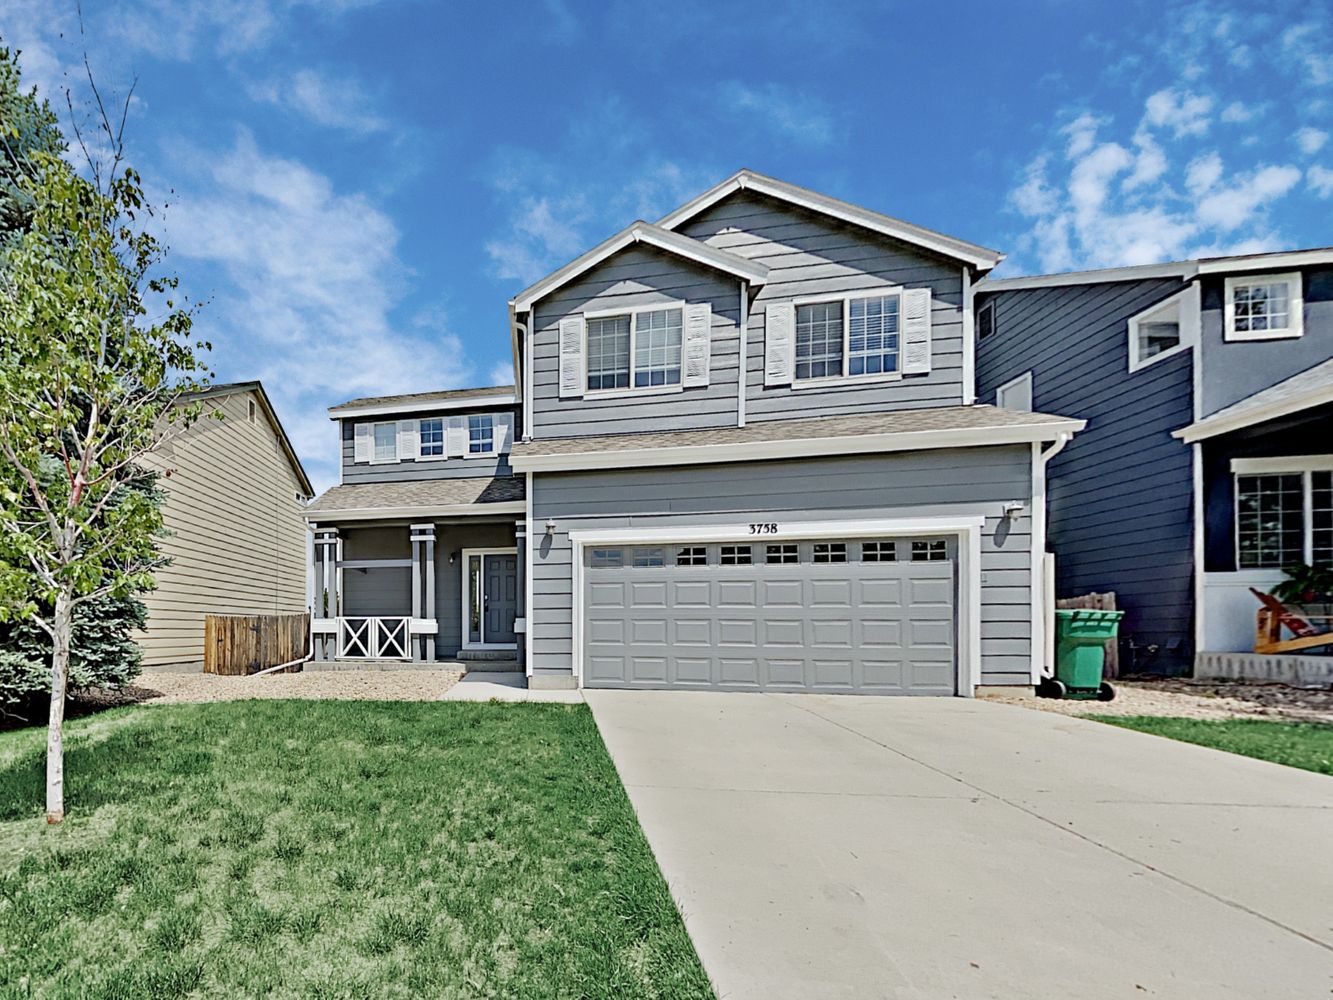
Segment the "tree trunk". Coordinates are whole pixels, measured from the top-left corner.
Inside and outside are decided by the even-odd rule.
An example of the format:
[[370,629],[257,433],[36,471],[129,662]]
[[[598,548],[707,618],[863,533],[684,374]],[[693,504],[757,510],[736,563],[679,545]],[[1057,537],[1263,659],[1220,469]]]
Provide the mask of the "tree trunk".
[[69,596],[62,592],[56,599],[52,624],[53,648],[51,694],[47,743],[47,784],[46,788],[47,822],[51,824],[62,823],[65,815],[64,804],[63,730],[66,687],[68,677],[73,610]]

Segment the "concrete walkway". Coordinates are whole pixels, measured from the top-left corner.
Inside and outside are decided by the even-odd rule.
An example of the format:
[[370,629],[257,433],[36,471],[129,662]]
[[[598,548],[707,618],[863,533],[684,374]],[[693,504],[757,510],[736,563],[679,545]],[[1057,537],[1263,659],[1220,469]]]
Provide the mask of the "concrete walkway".
[[579,703],[584,700],[580,690],[528,690],[526,674],[519,672],[479,671],[467,673],[438,700],[455,701],[482,701]]
[[588,691],[589,702],[708,972],[722,998],[1196,998],[1328,997],[1333,977],[1333,779],[1083,720],[972,700]]

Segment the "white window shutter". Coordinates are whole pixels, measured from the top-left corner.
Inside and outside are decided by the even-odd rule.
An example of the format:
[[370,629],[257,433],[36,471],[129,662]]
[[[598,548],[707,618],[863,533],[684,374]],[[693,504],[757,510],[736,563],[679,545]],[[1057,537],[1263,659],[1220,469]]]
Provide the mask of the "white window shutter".
[[468,424],[466,416],[452,416],[447,419],[446,432],[446,452],[448,458],[462,458],[468,453]]
[[586,323],[582,314],[561,319],[559,323],[559,398],[574,398],[583,396],[585,381],[584,348],[586,337]]
[[403,420],[398,422],[397,437],[397,456],[400,461],[410,459],[416,460],[419,456],[419,426],[417,420]]
[[509,445],[512,438],[514,417],[512,413],[496,414],[493,420],[493,433],[494,449],[497,454],[504,454],[510,451]]
[[686,387],[700,387],[709,385],[710,375],[712,311],[710,303],[692,303],[685,306],[682,385]]
[[371,463],[373,456],[373,425],[369,423],[357,423],[354,430],[354,463]]
[[765,309],[765,361],[764,386],[790,385],[793,381],[794,357],[795,306],[791,303],[770,303]]
[[903,374],[927,374],[931,371],[932,351],[931,338],[931,291],[927,289],[905,289],[902,293],[902,355],[901,370]]

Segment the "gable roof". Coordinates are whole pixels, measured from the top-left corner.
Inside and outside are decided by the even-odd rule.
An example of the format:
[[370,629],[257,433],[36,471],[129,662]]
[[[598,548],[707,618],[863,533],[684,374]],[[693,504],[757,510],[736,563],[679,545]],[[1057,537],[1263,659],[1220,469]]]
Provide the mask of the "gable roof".
[[1187,443],[1191,443],[1333,402],[1333,359],[1329,359],[1194,423],[1174,432],[1173,436]]
[[523,513],[526,481],[522,476],[494,476],[488,477],[338,485],[330,488],[305,510],[305,518],[311,521],[361,520],[375,518],[514,513]]
[[993,269],[1004,257],[1003,253],[898,219],[747,169],[743,169],[666,216],[658,224],[665,229],[672,230],[729,196],[741,190],[753,191],[923,248],[945,257],[967,263],[985,272]]
[[722,250],[645,221],[638,220],[568,264],[520,292],[511,302],[511,309],[518,312],[526,312],[539,300],[628,246],[643,243],[702,265],[726,272],[757,285],[766,282],[768,267],[728,251]]
[[357,398],[331,407],[328,412],[331,419],[378,414],[464,408],[475,405],[490,406],[510,404],[515,400],[515,385],[508,385]]
[[254,392],[257,396],[260,407],[274,430],[285,456],[296,474],[306,496],[314,498],[315,492],[308,476],[260,381],[255,380],[246,382],[226,383],[211,385],[197,392],[183,394],[178,401],[183,404],[242,393]]

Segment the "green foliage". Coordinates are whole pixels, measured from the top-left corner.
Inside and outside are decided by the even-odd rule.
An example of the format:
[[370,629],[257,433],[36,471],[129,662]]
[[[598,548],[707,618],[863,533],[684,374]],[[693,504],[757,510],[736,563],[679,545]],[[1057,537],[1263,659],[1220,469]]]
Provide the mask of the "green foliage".
[[59,155],[65,150],[66,144],[58,126],[56,117],[45,100],[37,98],[34,87],[24,91],[21,85],[17,54],[0,46],[0,180],[0,247],[11,241],[29,224],[34,206],[32,196],[21,181],[35,173],[34,156],[40,153]]
[[1333,603],[1333,567],[1298,564],[1282,570],[1287,577],[1272,590],[1272,595],[1287,604],[1300,604]]
[[1333,725],[1317,723],[1276,721],[1251,719],[1207,720],[1170,717],[1092,715],[1099,721],[1144,732],[1333,776]]

